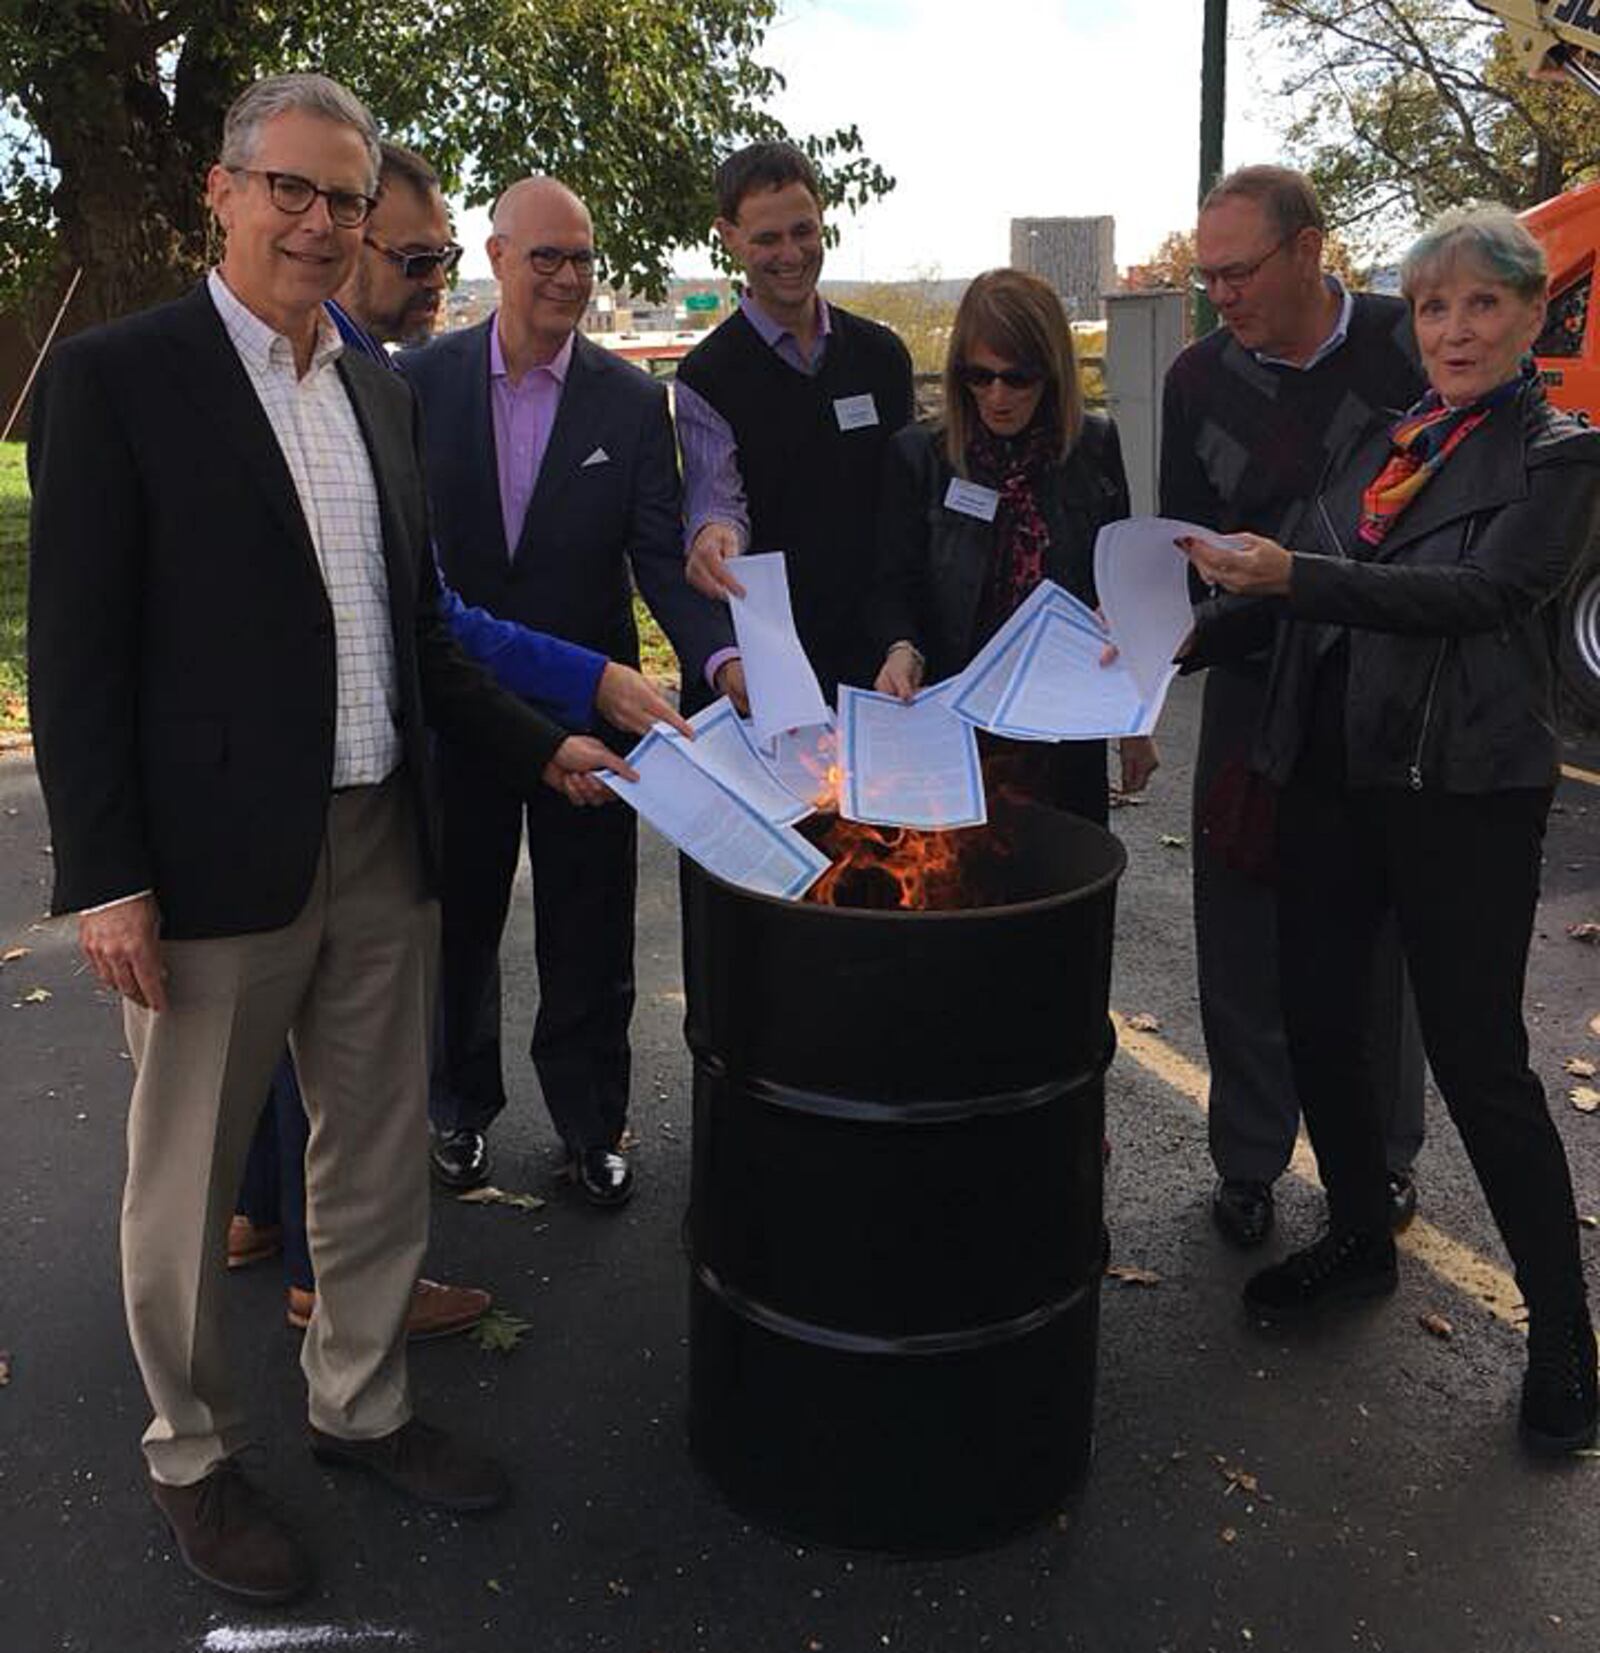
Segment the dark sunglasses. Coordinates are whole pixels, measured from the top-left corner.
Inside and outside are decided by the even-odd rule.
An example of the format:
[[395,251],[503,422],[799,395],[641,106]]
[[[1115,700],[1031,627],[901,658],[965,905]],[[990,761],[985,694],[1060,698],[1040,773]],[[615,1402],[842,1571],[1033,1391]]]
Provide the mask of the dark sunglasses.
[[287,215],[298,216],[307,212],[318,197],[325,199],[330,220],[339,228],[354,228],[365,222],[376,205],[375,198],[359,192],[322,188],[306,178],[290,173],[246,167],[227,167],[229,173],[264,179],[273,206]]
[[967,388],[973,390],[987,389],[997,381],[1010,390],[1023,390],[1032,388],[1043,381],[1044,375],[1031,370],[1010,368],[999,370],[963,363],[957,370],[958,379]]
[[408,280],[423,280],[437,268],[447,276],[455,270],[463,254],[463,247],[453,242],[442,247],[423,251],[407,252],[391,247],[370,234],[364,237],[365,244],[399,267],[402,274]]

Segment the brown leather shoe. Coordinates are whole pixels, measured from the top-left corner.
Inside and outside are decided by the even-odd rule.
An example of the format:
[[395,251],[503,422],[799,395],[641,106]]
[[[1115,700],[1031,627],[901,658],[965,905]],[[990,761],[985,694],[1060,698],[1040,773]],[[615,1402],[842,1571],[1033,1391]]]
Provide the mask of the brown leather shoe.
[[233,1460],[222,1460],[198,1483],[175,1487],[150,1479],[151,1496],[170,1528],[181,1557],[191,1572],[215,1588],[248,1602],[268,1605],[285,1603],[303,1594],[311,1584],[312,1572],[308,1558],[295,1539],[276,1521],[263,1497]]
[[419,1502],[457,1512],[487,1511],[505,1503],[511,1491],[504,1471],[492,1460],[457,1443],[445,1433],[414,1418],[398,1430],[373,1440],[353,1440],[328,1435],[314,1428],[310,1430],[312,1455],[323,1465],[360,1468],[374,1474],[401,1493]]
[[[492,1296],[482,1289],[448,1285],[422,1278],[415,1283],[406,1323],[406,1333],[409,1340],[420,1341],[453,1335],[469,1329],[481,1320],[492,1304]],[[305,1330],[315,1308],[315,1293],[291,1285],[286,1293],[286,1319],[291,1328]]]
[[234,1215],[230,1221],[227,1239],[227,1265],[229,1269],[242,1268],[270,1258],[281,1249],[282,1230],[279,1226],[258,1226],[242,1215]]

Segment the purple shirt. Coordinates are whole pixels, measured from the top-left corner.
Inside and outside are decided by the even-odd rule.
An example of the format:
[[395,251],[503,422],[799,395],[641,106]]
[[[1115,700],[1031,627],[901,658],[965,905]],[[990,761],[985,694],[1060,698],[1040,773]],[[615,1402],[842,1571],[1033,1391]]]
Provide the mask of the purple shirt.
[[[685,547],[690,546],[699,530],[710,522],[728,523],[738,531],[744,548],[748,548],[749,520],[742,479],[737,462],[737,441],[729,423],[702,397],[680,381],[674,384],[674,407],[683,468]],[[768,316],[746,293],[740,296],[740,310],[761,339],[791,368],[812,377],[820,370],[831,330],[829,306],[817,296],[817,333],[808,359],[793,332]]]
[[514,557],[526,515],[552,431],[574,346],[571,334],[550,362],[528,370],[516,384],[509,378],[495,317],[489,336],[489,378],[500,497],[508,557]]

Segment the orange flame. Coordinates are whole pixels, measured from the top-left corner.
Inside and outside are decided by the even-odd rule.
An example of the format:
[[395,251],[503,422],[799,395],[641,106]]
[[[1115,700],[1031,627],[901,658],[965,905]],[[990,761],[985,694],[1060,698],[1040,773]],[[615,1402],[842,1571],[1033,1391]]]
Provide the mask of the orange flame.
[[834,864],[809,891],[807,899],[818,904],[878,909],[941,910],[977,904],[968,877],[975,852],[993,853],[997,847],[993,835],[982,828],[930,832],[841,821],[832,822],[820,836],[823,851],[834,857]]

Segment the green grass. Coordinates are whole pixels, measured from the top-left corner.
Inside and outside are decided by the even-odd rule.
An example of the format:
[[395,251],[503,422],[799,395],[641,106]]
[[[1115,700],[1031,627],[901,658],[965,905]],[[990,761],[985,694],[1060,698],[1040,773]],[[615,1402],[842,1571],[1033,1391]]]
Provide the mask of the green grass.
[[0,733],[27,730],[25,617],[26,613],[26,552],[29,505],[22,443],[8,442],[0,446]]
[[639,635],[641,669],[646,676],[656,681],[666,681],[676,686],[679,674],[677,657],[665,636],[636,593],[633,598],[634,615]]

